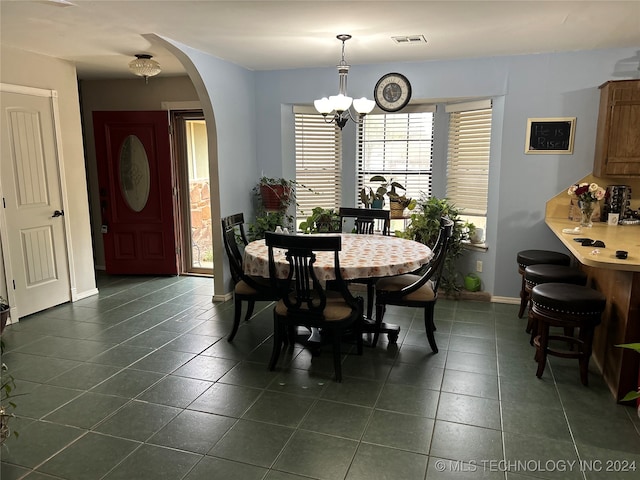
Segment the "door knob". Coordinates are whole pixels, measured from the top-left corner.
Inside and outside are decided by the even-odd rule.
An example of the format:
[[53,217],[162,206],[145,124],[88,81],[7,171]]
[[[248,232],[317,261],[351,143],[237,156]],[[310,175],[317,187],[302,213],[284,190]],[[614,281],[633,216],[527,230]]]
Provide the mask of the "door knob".
[[64,211],[56,210],[55,210],[51,218],[60,217],[60,216],[64,216]]

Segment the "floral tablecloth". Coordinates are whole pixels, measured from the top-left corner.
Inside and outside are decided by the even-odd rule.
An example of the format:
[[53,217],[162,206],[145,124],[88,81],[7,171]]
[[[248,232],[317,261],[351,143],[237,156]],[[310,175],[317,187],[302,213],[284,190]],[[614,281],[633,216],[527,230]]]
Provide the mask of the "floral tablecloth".
[[[414,271],[431,259],[433,254],[430,248],[423,244],[413,241],[389,236],[371,235],[341,234],[342,240],[342,249],[339,255],[342,276],[345,280],[374,277],[382,277],[398,275]],[[254,276],[269,277],[268,258],[268,249],[265,244],[264,240],[256,240],[245,247],[243,267],[246,274]],[[315,270],[319,280],[330,280],[335,278],[333,267],[333,252],[316,252]],[[279,277],[285,277],[288,273],[288,263],[285,258],[283,250],[275,249],[274,254]]]

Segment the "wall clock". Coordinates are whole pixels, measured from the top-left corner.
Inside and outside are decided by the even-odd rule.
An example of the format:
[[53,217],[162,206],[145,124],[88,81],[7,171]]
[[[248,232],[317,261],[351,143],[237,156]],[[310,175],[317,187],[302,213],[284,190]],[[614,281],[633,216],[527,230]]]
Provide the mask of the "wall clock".
[[404,75],[397,73],[388,73],[379,79],[374,89],[374,99],[379,108],[388,112],[395,112],[400,110],[406,106],[410,100],[412,91],[410,82]]

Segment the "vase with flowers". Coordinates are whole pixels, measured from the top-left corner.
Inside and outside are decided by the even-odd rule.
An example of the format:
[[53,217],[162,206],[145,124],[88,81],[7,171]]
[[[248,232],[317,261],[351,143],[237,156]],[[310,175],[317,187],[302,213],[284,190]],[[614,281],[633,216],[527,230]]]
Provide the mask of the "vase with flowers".
[[592,217],[598,201],[603,199],[606,191],[595,183],[579,183],[571,186],[567,192],[571,197],[577,199],[581,214],[580,225],[584,227],[592,227]]

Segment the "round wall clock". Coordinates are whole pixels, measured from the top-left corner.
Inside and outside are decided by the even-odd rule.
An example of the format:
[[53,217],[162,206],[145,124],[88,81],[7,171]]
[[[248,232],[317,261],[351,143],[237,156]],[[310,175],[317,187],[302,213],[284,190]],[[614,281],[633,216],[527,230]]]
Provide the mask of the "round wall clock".
[[388,112],[395,112],[400,110],[407,105],[411,97],[411,86],[409,81],[404,75],[397,73],[388,73],[380,78],[374,89],[374,99],[379,108]]

